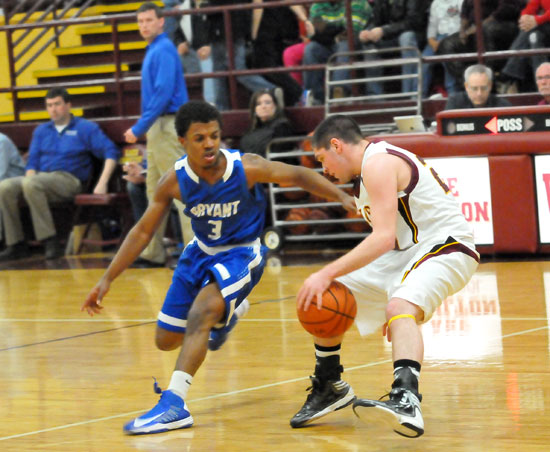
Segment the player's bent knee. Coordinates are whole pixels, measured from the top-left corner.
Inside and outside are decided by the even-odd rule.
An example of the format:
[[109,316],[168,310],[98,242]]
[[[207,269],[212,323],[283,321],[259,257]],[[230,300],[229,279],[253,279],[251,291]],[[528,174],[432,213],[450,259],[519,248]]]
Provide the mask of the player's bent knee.
[[386,313],[386,319],[388,320],[396,316],[404,314],[410,314],[415,317],[417,322],[421,321],[424,316],[422,309],[418,306],[414,304],[403,299],[397,298],[392,298],[386,307],[385,315]]
[[157,328],[155,338],[155,343],[158,349],[165,351],[170,351],[176,349],[182,345],[184,334],[170,331],[161,328]]

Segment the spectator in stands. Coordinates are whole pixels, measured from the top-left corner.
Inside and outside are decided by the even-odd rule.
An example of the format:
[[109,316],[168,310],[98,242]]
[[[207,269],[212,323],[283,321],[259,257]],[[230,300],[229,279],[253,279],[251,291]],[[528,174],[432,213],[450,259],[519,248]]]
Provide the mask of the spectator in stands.
[[[147,41],[148,45],[142,67],[141,96],[141,116],[137,122],[124,133],[124,140],[129,143],[136,143],[139,136],[146,134],[148,167],[146,184],[148,199],[152,198],[158,181],[165,172],[173,166],[174,162],[185,153],[178,140],[174,123],[176,110],[189,99],[180,59],[174,44],[163,31],[164,21],[160,7],[150,1],[142,4],[137,11],[137,20],[141,36]],[[166,217],[152,239],[135,264],[136,266],[147,267],[160,267],[165,265],[167,257],[163,242],[167,221]],[[193,235],[188,217],[183,214],[183,205],[179,203],[178,207],[185,244],[192,239]]]
[[288,137],[293,135],[293,130],[280,105],[272,90],[262,90],[254,93],[251,98],[250,105],[250,127],[240,140],[240,148],[242,152],[258,154],[265,158],[268,145],[272,139],[280,137]]
[[[164,24],[163,31],[167,34],[168,38],[174,42],[176,38],[176,34],[178,29],[180,25],[181,16],[177,15],[165,15],[164,20]],[[183,0],[163,0],[164,6],[162,12],[163,14],[179,8]]]
[[[482,32],[485,51],[507,50],[518,33],[517,19],[523,6],[523,0],[481,0]],[[475,52],[477,48],[474,0],[464,0],[462,4],[460,31],[441,40],[436,54],[441,55]],[[443,64],[455,79],[455,91],[460,90],[464,82],[463,77],[465,69],[471,62],[454,60]],[[504,64],[502,60],[490,60],[489,64],[494,73],[498,73]]]
[[[6,135],[0,133],[0,181],[11,177],[22,176],[24,173],[25,163],[20,152],[10,138]],[[0,215],[0,243],[2,240],[2,225],[1,212]]]
[[[305,65],[326,63],[332,54],[339,52],[345,52],[349,50],[346,26],[346,5],[344,1],[315,3],[311,7],[309,15],[315,31],[310,41],[305,48],[303,63]],[[319,70],[317,71],[304,71],[303,75],[304,81],[304,89],[310,91],[313,96],[313,104],[319,104],[324,103],[325,92],[324,88],[325,82],[324,77],[325,71]],[[367,0],[352,0],[351,4],[354,40],[358,40],[359,32],[365,28],[371,17],[372,10]],[[336,70],[334,74],[334,80],[344,80],[349,79],[349,70]],[[345,85],[337,85],[332,93],[333,97],[343,97],[347,89]],[[338,57],[335,63],[345,63],[350,59],[346,57]]]
[[0,181],[12,177],[24,175],[25,163],[21,154],[14,143],[7,135],[0,133]]
[[6,249],[0,255],[0,261],[23,258],[29,256],[30,252],[24,239],[24,232],[20,218],[19,201],[24,198],[29,207],[36,239],[45,243],[45,259],[55,259],[62,254],[49,205],[50,202],[71,201],[76,194],[80,193],[92,174],[93,161],[92,156],[105,160],[104,166],[93,192],[99,194],[107,193],[108,180],[116,167],[120,152],[110,139],[102,132],[98,125],[85,119],[73,117],[70,112],[71,104],[69,95],[64,88],[54,88],[47,92],[45,102],[51,121],[40,125],[34,131],[30,145],[28,161],[24,175],[6,179],[0,182],[0,210],[4,224]]
[[[300,41],[299,21],[307,22],[307,11],[302,5],[294,5],[289,7],[271,8],[262,8],[254,9],[252,15],[252,56],[251,67],[256,68],[270,68],[283,66],[283,53],[286,48]],[[265,75],[266,79],[283,89],[285,105],[292,106],[298,103],[302,95],[302,86],[288,73],[273,73]],[[269,2],[275,0],[256,0],[255,3]]]
[[[239,10],[231,12],[231,24],[233,52],[234,56],[233,63],[234,70],[247,70],[246,55],[246,41],[251,39],[251,10]],[[223,13],[209,15],[209,41],[211,45],[211,49],[214,71],[228,71],[228,66],[226,39],[226,31],[224,25]],[[273,89],[277,86],[259,75],[241,75],[236,79],[251,92],[263,89]],[[215,78],[216,104],[219,110],[228,110],[230,106],[227,80],[223,78]],[[247,1],[237,0],[210,0],[210,6],[226,6],[247,3]]]
[[[373,13],[373,20],[370,24],[368,29],[361,31],[359,38],[363,44],[363,48],[367,50],[383,49],[393,47],[413,47],[417,49],[423,49],[426,41],[427,19],[430,4],[430,0],[395,0],[391,2],[384,0],[374,0]],[[406,93],[416,91],[418,87],[416,78],[402,79],[402,92]],[[371,95],[382,94],[384,90],[383,84],[379,82],[369,82],[366,87],[367,93]],[[416,74],[416,64],[403,65],[402,71],[403,75]],[[366,71],[368,77],[374,77],[382,75],[383,68],[371,68]],[[404,50],[400,52],[402,58],[413,58],[417,56],[417,52],[413,50]],[[377,59],[377,55],[367,54],[364,59],[372,61]]]
[[123,166],[123,170],[126,174],[122,177],[127,181],[126,187],[132,207],[133,216],[136,223],[139,220],[145,211],[148,205],[146,190],[146,176],[145,178],[147,164],[145,160],[140,163],[134,162],[129,162]]
[[465,92],[461,92],[450,95],[444,110],[459,109],[484,108],[507,107],[512,105],[507,100],[499,97],[491,93],[493,82],[493,70],[485,65],[477,64],[468,67],[465,71],[464,76],[464,81]]
[[[189,38],[185,33],[180,22],[175,32],[173,40],[181,59],[185,74],[193,74],[203,72],[207,73],[212,72],[212,61],[210,53],[211,49],[208,38],[208,14],[192,14],[183,17],[183,21],[189,20],[189,30],[192,34]],[[212,104],[215,104],[215,96],[214,79],[210,78],[202,79],[202,91],[204,100]],[[201,1],[189,0],[189,8],[197,8],[201,6],[206,6],[206,1]]]
[[[442,39],[451,34],[458,32],[460,25],[460,11],[463,0],[433,0],[430,9],[427,31],[427,40],[428,42],[423,51],[423,56],[434,56]],[[434,65],[433,63],[425,63],[422,69],[422,93],[423,97],[429,97],[432,81],[432,72]],[[455,82],[453,77],[444,65],[444,84],[447,94],[452,94],[455,90]]]
[[537,105],[550,105],[550,62],[544,62],[537,68],[535,77],[539,94],[544,97]]
[[[548,47],[550,44],[550,0],[530,0],[527,5],[522,11],[518,22],[520,31],[511,45],[510,50],[516,51],[529,49],[534,50]],[[520,85],[525,89],[529,89],[535,75],[534,73],[541,63],[547,61],[547,55],[534,55],[529,57],[521,56],[514,56],[509,58],[502,70],[502,80],[505,84],[500,90],[510,94],[518,92]]]

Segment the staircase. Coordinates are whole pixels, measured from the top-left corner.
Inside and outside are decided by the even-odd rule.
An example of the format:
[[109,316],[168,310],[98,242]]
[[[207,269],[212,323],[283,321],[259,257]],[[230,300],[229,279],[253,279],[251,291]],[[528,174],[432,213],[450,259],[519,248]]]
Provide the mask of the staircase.
[[[121,77],[135,77],[135,81],[123,82],[123,111],[119,112],[117,106],[117,90],[115,84],[101,84],[102,80],[111,79],[115,76],[114,51],[112,39],[112,27],[107,20],[92,24],[72,25],[74,34],[77,38],[72,41],[81,41],[62,46],[56,46],[44,52],[51,52],[55,59],[56,64],[51,67],[32,71],[32,75],[38,85],[82,81],[82,86],[67,88],[72,98],[73,115],[91,118],[140,115],[140,85],[139,80],[141,64],[147,44],[141,37],[134,17],[126,23],[117,23]],[[47,89],[37,89],[30,91],[18,91],[17,96],[21,121],[33,121],[49,119],[44,107],[44,99]],[[101,0],[95,5],[87,8],[82,15],[87,17],[129,13],[135,12],[144,1]],[[0,118],[0,122],[9,122],[14,120],[14,114],[2,114]],[[163,2],[155,1],[160,7]]]

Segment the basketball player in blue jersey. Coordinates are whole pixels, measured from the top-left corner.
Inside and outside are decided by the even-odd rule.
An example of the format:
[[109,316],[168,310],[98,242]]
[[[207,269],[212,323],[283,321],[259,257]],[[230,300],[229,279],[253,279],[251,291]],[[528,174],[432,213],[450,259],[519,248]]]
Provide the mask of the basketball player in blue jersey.
[[421,398],[418,381],[423,357],[423,342],[419,324],[427,322],[444,299],[465,286],[478,266],[479,256],[475,249],[473,234],[458,205],[447,187],[424,161],[412,153],[385,142],[372,143],[364,139],[356,122],[348,116],[337,115],[326,118],[316,129],[312,141],[316,159],[323,164],[324,171],[344,183],[356,178],[358,185],[355,195],[357,208],[372,228],[372,233],[346,254],[307,278],[297,295],[297,308],[307,310],[311,303],[322,306],[322,295],[334,279],[349,287],[357,302],[356,324],[362,336],[371,333],[383,326],[382,330],[392,344],[394,380],[387,400],[356,399],[351,386],[341,379],[340,351],[343,335],[328,339],[314,338],[316,362],[311,391],[304,405],[290,421],[292,427],[302,427],[313,420],[353,403],[354,413],[367,422],[388,425],[396,432],[407,437],[418,437],[424,433],[424,425],[420,405]]
[[155,390],[161,394],[158,404],[151,410],[127,423],[123,431],[128,434],[145,434],[189,427],[193,424],[193,419],[184,401],[193,378],[206,356],[207,349],[215,350],[219,348],[237,321],[248,309],[247,296],[260,279],[265,265],[265,247],[261,246],[259,237],[263,229],[266,203],[261,183],[275,183],[298,186],[321,197],[341,202],[347,209],[354,210],[353,198],[342,191],[317,172],[306,168],[267,160],[255,154],[242,154],[236,150],[219,149],[222,125],[220,111],[206,102],[191,101],[181,106],[176,115],[176,132],[188,155],[176,161],[175,166],[161,178],[152,201],[142,217],[129,233],[103,276],[87,297],[82,307],[91,315],[101,312],[101,301],[107,293],[113,280],[135,260],[148,243],[175,199],[184,202],[186,215],[190,216],[195,237],[185,248],[179,260],[157,322],[156,345],[160,350],[173,350],[181,347],[174,371],[167,390],[161,391],[155,383]]

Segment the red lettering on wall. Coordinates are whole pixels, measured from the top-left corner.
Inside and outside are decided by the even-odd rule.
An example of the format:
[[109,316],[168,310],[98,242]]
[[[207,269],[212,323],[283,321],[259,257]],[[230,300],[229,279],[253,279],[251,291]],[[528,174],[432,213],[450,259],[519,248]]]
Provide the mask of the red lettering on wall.
[[550,173],[546,173],[542,174],[543,181],[546,189],[547,199],[549,209],[550,211]]
[[448,178],[447,181],[447,185],[453,196],[457,197],[458,195],[459,197],[459,193],[456,186],[457,186],[457,178],[455,177],[451,178]]
[[472,203],[468,202],[463,202],[461,208],[462,212],[467,221],[470,222],[474,221],[476,222],[485,221],[489,221],[489,206],[488,202],[482,202],[484,203],[476,202]]

